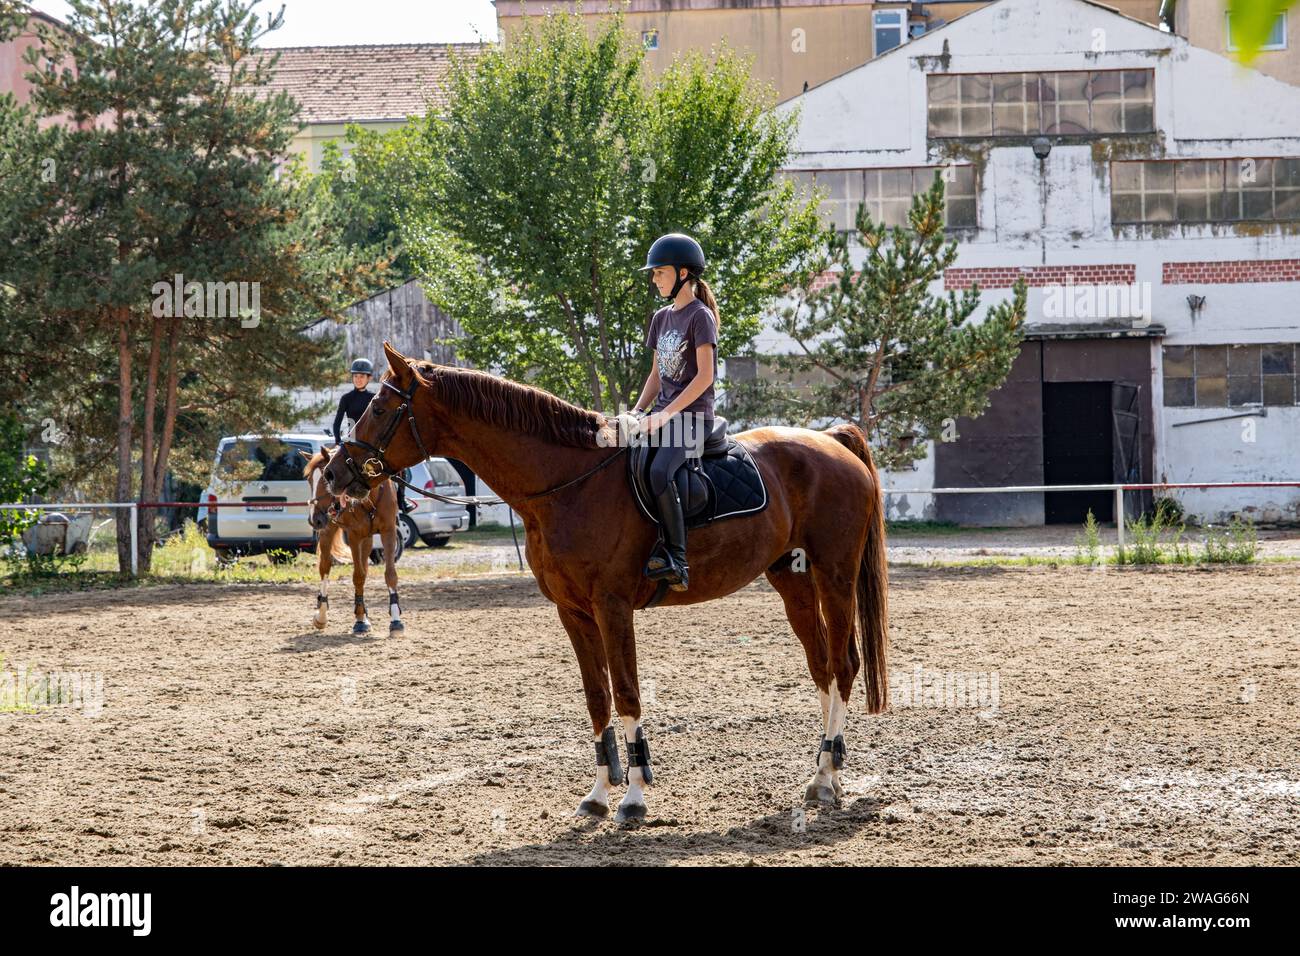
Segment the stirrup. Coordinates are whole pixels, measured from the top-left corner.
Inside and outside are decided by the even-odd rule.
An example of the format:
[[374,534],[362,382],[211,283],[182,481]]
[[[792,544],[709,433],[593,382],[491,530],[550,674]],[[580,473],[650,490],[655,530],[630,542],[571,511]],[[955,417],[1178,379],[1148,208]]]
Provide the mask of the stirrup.
[[666,582],[673,591],[686,591],[688,587],[688,579],[689,569],[684,560],[679,560],[672,557],[671,553],[666,553],[666,557],[658,554],[653,555],[647,565],[644,575],[651,580]]
[[661,543],[650,556],[645,567],[645,576],[652,580],[666,579],[674,589],[685,590],[684,584],[688,571],[684,556],[680,558],[674,556],[665,544]]

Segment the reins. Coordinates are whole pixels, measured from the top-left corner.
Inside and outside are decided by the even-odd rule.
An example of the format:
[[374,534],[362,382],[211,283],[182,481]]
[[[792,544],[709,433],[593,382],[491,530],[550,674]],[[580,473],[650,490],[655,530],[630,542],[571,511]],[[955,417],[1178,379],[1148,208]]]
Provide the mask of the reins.
[[[410,387],[404,391],[385,380],[381,385],[395,391],[403,400],[377,446],[353,438],[341,443],[345,462],[354,475],[363,479],[385,476],[412,492],[434,500],[463,506],[509,504],[499,497],[443,495],[420,488],[393,471],[384,458],[387,447],[404,416],[411,429],[412,435],[424,460],[431,457],[424,444],[417,425],[413,407],[413,399],[420,379],[413,377]],[[606,467],[628,450],[625,444],[611,455],[579,476],[548,489],[520,498],[520,503],[542,499],[565,489],[581,483]],[[348,444],[356,445],[371,453],[372,457],[358,467],[346,450]]]
[[[448,503],[465,506],[507,504],[499,497],[442,495],[422,489],[407,481],[399,475],[391,474],[391,479],[407,489],[425,497]],[[592,468],[577,477],[546,490],[519,499],[520,503],[541,499],[584,481],[609,465],[628,449],[624,446]]]
[[[431,457],[422,440],[413,410],[413,399],[420,380],[413,375],[410,386],[404,391],[386,380],[380,383],[400,395],[403,400],[376,446],[353,438],[340,444],[343,460],[351,474],[364,483],[369,479],[382,476],[423,497],[464,507],[504,504],[508,506],[510,526],[519,565],[522,571],[524,563],[515,525],[513,506],[499,497],[443,495],[417,487],[392,470],[384,458],[387,447],[404,417],[409,425],[414,440],[424,461]],[[630,447],[624,444],[619,450],[582,474],[553,487],[520,499],[519,503],[539,500],[583,482],[606,467],[621,456]],[[373,456],[358,466],[346,449],[349,444],[363,448]]]

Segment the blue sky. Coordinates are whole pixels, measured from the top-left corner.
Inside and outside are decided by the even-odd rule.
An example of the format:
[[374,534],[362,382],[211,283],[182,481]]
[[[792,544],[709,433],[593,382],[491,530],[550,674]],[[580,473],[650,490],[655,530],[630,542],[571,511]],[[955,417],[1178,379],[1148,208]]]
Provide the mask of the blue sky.
[[[258,9],[264,13],[275,13],[282,4],[285,8],[285,25],[266,39],[267,46],[283,46],[431,42],[472,42],[481,39],[496,40],[495,12],[490,0],[259,0]],[[65,0],[29,0],[34,8],[59,18],[66,18],[69,8]]]

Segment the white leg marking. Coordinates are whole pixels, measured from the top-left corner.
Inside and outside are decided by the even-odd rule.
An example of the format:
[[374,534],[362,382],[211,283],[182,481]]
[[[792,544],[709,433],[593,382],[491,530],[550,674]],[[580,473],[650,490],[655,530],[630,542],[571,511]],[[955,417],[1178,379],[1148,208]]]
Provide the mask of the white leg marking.
[[[839,693],[836,680],[832,678],[827,695],[829,705],[824,734],[824,739],[833,741],[835,737],[843,733],[846,720],[847,708]],[[839,771],[833,767],[833,753],[823,750],[818,756],[818,769],[811,782],[813,785],[830,787],[839,793]]]
[[[592,789],[582,802],[582,804],[595,803],[608,809],[611,788],[608,766],[597,765],[596,772],[596,780]],[[597,735],[594,739],[594,743],[600,745],[602,737]],[[580,809],[578,815],[584,815]]]
[[[327,615],[327,605],[319,601],[314,619],[314,623],[317,628],[322,628],[326,625]],[[327,597],[327,578],[322,577],[320,584],[319,594],[323,597]]]

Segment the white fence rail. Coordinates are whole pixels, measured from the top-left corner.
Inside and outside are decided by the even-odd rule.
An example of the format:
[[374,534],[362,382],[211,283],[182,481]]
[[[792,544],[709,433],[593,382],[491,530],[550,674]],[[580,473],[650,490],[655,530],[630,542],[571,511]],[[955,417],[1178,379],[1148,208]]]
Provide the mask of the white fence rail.
[[[985,487],[931,488],[883,488],[884,495],[919,494],[984,494],[1111,491],[1115,496],[1115,513],[1118,519],[1124,515],[1124,495],[1125,491],[1188,489],[1300,487],[1300,481],[1263,481],[1259,482],[1162,483],[1051,485]],[[128,509],[131,540],[131,574],[138,576],[138,520],[140,508],[155,508],[163,504],[186,504],[149,502],[107,503],[66,502],[62,503],[20,504],[0,504],[0,510],[32,510],[55,511],[111,509]],[[1118,545],[1125,546],[1124,520],[1116,520]],[[475,496],[485,503],[497,500],[486,496]],[[205,507],[210,505],[189,503],[190,506]]]
[[1097,484],[1061,485],[903,489],[887,488],[882,491],[887,496],[893,494],[982,494],[1007,493],[1086,492],[1112,491],[1115,496],[1115,510],[1118,545],[1125,546],[1124,491],[1188,489],[1283,487],[1300,487],[1300,481],[1263,481],[1259,482],[1160,483]]

